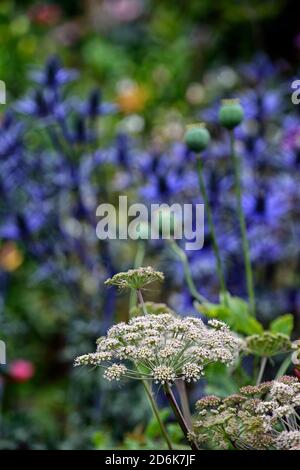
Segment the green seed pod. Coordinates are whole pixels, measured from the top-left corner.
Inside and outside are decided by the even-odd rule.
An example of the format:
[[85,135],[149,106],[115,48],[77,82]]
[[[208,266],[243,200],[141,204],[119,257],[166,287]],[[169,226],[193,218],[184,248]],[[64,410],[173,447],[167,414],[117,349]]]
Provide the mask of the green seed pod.
[[184,137],[184,141],[187,146],[191,151],[200,152],[206,149],[210,141],[210,135],[204,124],[200,123],[201,124],[193,124],[188,126]]
[[237,126],[241,123],[244,117],[244,113],[243,109],[238,100],[234,99],[230,100],[223,100],[222,105],[219,111],[219,121],[222,126],[230,130],[234,129]]

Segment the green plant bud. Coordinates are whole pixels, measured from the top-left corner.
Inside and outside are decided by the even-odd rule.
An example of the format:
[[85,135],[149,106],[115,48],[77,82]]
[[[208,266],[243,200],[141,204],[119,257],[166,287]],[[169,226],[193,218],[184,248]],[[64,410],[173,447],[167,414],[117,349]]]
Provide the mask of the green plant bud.
[[285,352],[289,351],[292,345],[289,337],[283,334],[267,331],[263,332],[265,333],[254,335],[247,337],[246,341],[247,349],[252,353],[260,356],[269,357]]
[[184,141],[187,146],[191,151],[200,152],[206,149],[210,141],[210,135],[208,131],[205,127],[201,122],[200,124],[193,124],[188,126],[184,137]]
[[243,109],[238,100],[234,99],[230,100],[223,100],[222,105],[219,111],[219,121],[222,126],[230,130],[234,129],[237,126],[241,123],[244,117],[244,113]]

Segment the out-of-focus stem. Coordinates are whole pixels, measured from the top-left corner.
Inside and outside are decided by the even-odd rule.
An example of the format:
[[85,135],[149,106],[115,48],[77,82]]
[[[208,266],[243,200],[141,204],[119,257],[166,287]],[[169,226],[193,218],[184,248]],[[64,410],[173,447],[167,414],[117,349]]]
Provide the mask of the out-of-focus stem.
[[248,296],[249,300],[250,311],[255,317],[255,297],[253,279],[253,275],[250,258],[250,253],[248,240],[247,235],[245,218],[242,206],[241,174],[240,173],[240,162],[234,148],[234,135],[232,130],[229,134],[230,134],[230,140],[231,156],[233,164],[235,177],[235,189],[237,201],[237,209],[240,228],[242,238],[242,242],[244,261],[246,273],[246,279]]
[[182,262],[184,269],[185,278],[190,292],[193,297],[201,303],[206,302],[207,302],[207,299],[199,293],[194,283],[191,272],[187,256],[185,252],[178,246],[174,239],[170,239],[169,241],[171,249],[172,249]]
[[137,292],[138,298],[143,310],[144,315],[147,315],[147,311],[143,297],[140,289],[138,289]]
[[183,415],[188,426],[191,432],[193,431],[193,427],[191,414],[189,404],[185,381],[181,380],[177,380],[175,383],[180,399],[181,406]]
[[290,354],[289,354],[282,363],[276,375],[275,379],[277,379],[284,375],[285,375],[286,372],[291,363],[292,359],[292,355]]
[[[146,393],[149,399],[152,410],[157,420],[163,436],[166,442],[169,449],[171,450],[173,449],[172,444],[166,429],[162,420],[159,413],[159,410],[156,403],[154,397],[153,399],[152,391],[148,384],[145,380],[142,380],[143,385]],[[147,311],[142,294],[140,290],[138,290],[137,293],[140,301],[143,307],[143,310],[146,315]]]
[[222,293],[226,293],[226,288],[225,279],[221,259],[220,252],[217,240],[215,228],[213,220],[212,211],[210,205],[208,196],[203,176],[202,160],[200,154],[197,157],[197,170],[200,188],[203,199],[205,206],[205,211],[206,209],[208,223],[211,236],[214,254],[216,259],[216,263],[217,271],[218,276]]
[[162,434],[167,444],[168,448],[168,449],[173,450],[172,444],[170,439],[163,422],[160,416],[159,411],[154,398],[153,397],[152,392],[149,388],[148,384],[144,379],[142,382],[152,408],[153,413],[157,420]]
[[[143,262],[145,255],[145,242],[142,240],[138,240],[138,244],[134,262],[134,269],[135,269],[141,266]],[[137,293],[135,289],[132,289],[130,295],[129,310],[129,314],[130,316],[131,309],[136,305],[137,301]]]
[[189,428],[181,411],[174,396],[170,387],[168,384],[164,384],[164,390],[167,398],[168,398],[170,405],[179,424],[182,430],[192,449],[193,450],[195,451],[200,450],[199,449],[196,443],[191,439],[190,432]]
[[262,357],[260,365],[260,367],[256,383],[256,385],[259,385],[261,382],[263,378],[263,376],[267,362],[267,357]]

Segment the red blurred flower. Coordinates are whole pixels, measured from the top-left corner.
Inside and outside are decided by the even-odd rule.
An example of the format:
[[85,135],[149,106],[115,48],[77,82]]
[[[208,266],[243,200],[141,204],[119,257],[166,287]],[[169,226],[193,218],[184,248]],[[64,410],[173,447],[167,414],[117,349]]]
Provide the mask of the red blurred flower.
[[297,380],[300,380],[300,369],[299,368],[295,368],[294,371],[295,376],[299,379]]
[[58,23],[61,18],[62,14],[61,8],[57,5],[44,3],[45,4],[34,5],[29,11],[29,17],[33,23],[43,26],[52,26]]
[[23,359],[19,359],[12,361],[9,366],[8,374],[11,379],[16,382],[21,383],[25,382],[29,380],[33,377],[35,370],[34,365],[30,361]]

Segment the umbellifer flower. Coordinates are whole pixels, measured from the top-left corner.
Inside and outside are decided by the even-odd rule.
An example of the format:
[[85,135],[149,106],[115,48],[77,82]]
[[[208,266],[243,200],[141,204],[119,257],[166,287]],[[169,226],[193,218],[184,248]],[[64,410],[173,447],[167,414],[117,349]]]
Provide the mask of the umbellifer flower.
[[126,272],[122,272],[118,273],[111,278],[110,278],[105,281],[105,285],[116,286],[120,289],[141,289],[147,285],[152,283],[156,281],[162,282],[164,279],[164,273],[157,271],[155,271],[152,267],[148,266],[149,267],[141,267],[136,269],[132,269]]
[[104,377],[110,380],[118,380],[123,376],[136,379],[149,379],[161,384],[171,384],[177,379],[181,379],[187,382],[198,381],[204,373],[204,369],[206,365],[213,362],[232,363],[237,356],[242,345],[241,340],[232,334],[225,324],[217,325],[217,329],[208,327],[198,318],[190,317],[180,318],[171,313],[158,313],[154,315],[148,315],[134,317],[127,323],[122,322],[111,327],[108,331],[106,336],[98,339],[96,353],[81,356],[75,359],[75,366],[89,364],[104,367]]
[[205,442],[215,448],[259,449],[264,450],[272,449],[287,450],[300,450],[300,430],[297,409],[300,404],[300,384],[295,377],[284,376],[274,381],[263,383],[257,386],[250,386],[242,387],[238,394],[234,394],[222,399],[214,396],[204,397],[196,403],[199,418],[195,423],[194,428],[199,442]]
[[299,429],[294,431],[284,431],[279,434],[276,440],[276,447],[281,450],[287,450],[285,449],[294,450],[300,450],[300,433]]

